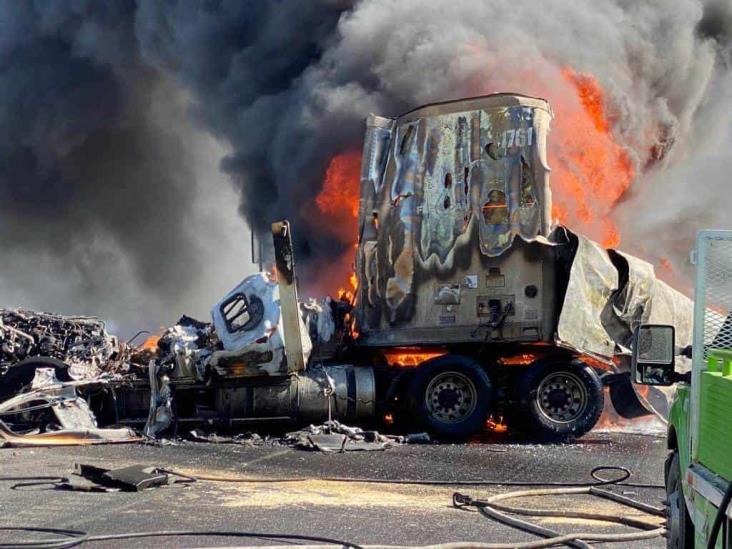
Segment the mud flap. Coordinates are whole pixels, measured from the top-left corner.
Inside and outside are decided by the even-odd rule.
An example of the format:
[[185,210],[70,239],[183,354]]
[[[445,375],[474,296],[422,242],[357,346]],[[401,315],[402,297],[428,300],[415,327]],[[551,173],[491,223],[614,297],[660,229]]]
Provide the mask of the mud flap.
[[643,404],[637,396],[630,380],[630,374],[617,374],[619,375],[603,376],[603,382],[608,386],[610,398],[614,409],[621,417],[628,419],[632,419],[653,414]]

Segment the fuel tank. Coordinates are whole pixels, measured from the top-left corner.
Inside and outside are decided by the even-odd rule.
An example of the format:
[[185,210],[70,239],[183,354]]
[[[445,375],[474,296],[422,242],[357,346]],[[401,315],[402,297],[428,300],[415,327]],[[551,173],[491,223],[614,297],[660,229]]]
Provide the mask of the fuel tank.
[[261,419],[290,417],[302,424],[322,422],[329,418],[345,422],[356,423],[373,420],[376,411],[375,384],[373,368],[345,364],[311,367],[301,373],[275,379],[271,377],[261,379],[259,383],[249,381],[238,386],[223,387],[216,390],[215,407],[220,417]]

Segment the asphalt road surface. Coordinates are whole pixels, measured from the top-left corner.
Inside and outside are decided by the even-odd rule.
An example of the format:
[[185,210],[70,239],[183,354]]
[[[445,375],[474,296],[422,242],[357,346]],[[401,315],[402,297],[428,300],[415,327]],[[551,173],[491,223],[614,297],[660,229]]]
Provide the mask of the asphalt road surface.
[[[489,520],[473,510],[454,509],[451,495],[457,490],[477,498],[517,488],[502,487],[444,487],[319,481],[323,477],[370,477],[382,479],[481,479],[509,481],[589,481],[589,471],[597,465],[620,465],[631,469],[636,482],[662,484],[665,440],[658,436],[612,433],[592,433],[573,444],[543,445],[504,442],[461,445],[405,445],[382,452],[319,453],[274,446],[250,447],[230,444],[186,443],[158,446],[140,444],[32,449],[0,449],[1,476],[72,475],[74,463],[88,463],[111,469],[139,463],[180,470],[195,475],[234,475],[250,477],[305,477],[298,483],[252,483],[240,484],[201,482],[157,488],[137,493],[92,493],[59,491],[40,486],[12,490],[13,482],[0,481],[0,526],[32,526],[80,529],[93,535],[160,530],[237,530],[325,536],[362,544],[420,545],[459,541],[492,542],[529,541],[536,537]],[[282,545],[284,541],[271,539],[202,538],[180,537],[87,543],[83,547],[176,547]],[[653,519],[604,500],[582,495],[513,501],[527,507],[592,510]],[[544,518],[535,522],[561,532],[582,531],[627,532],[627,527],[585,520]],[[661,506],[663,491],[616,486],[614,491]],[[623,549],[665,547],[664,538],[622,544]],[[0,532],[8,543],[10,533]]]

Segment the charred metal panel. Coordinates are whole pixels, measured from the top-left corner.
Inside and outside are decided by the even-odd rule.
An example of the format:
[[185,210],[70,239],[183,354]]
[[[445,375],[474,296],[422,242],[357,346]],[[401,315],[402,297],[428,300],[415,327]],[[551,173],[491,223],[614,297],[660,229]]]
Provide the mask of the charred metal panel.
[[618,272],[610,259],[608,252],[598,244],[577,234],[579,242],[572,266],[570,276],[558,325],[558,339],[575,347],[602,356],[610,357],[614,355],[615,343],[602,321],[603,311],[611,306],[610,299],[618,288]]
[[691,300],[662,281],[657,279],[652,265],[634,256],[613,250],[605,250],[596,243],[580,235],[574,235],[578,242],[572,262],[567,288],[558,321],[557,338],[562,343],[583,351],[606,357],[629,352],[631,336],[636,327],[643,323],[671,324],[675,326],[677,344],[686,345],[691,343],[693,305]]
[[287,368],[289,372],[298,372],[304,370],[307,359],[304,348],[302,336],[303,329],[297,294],[297,283],[295,275],[294,255],[289,221],[280,221],[271,224],[279,287],[283,334],[285,347]]
[[536,242],[530,244],[518,239],[502,256],[494,258],[486,257],[475,246],[467,270],[458,270],[444,281],[436,277],[423,282],[419,291],[419,299],[414,299],[410,321],[396,324],[383,323],[378,329],[374,327],[362,336],[369,345],[386,345],[423,343],[442,344],[449,342],[480,341],[526,341],[551,340],[554,332],[555,312],[553,290],[554,265],[553,248]]
[[358,291],[356,313],[359,342],[365,345],[406,345],[478,341],[553,341],[606,359],[626,352],[634,329],[640,322],[655,321],[675,324],[680,343],[687,340],[691,323],[691,301],[656,279],[651,265],[632,256],[608,249],[562,228],[551,235],[551,201],[545,145],[552,113],[544,100],[509,94],[496,95],[424,106],[392,120],[373,116],[368,119],[362,168],[359,246],[357,256]]
[[258,273],[245,279],[212,308],[211,313],[217,336],[223,345],[223,349],[214,350],[210,357],[206,356],[204,365],[209,365],[218,376],[227,378],[269,375],[285,375],[291,372],[295,360],[285,359],[287,337],[293,337],[298,345],[298,351],[304,355],[303,360],[308,359],[312,346],[306,328],[299,315],[299,309],[295,309],[295,326],[299,328],[299,332],[294,333],[285,329],[284,311],[281,307],[280,293],[285,286],[281,281],[279,285],[266,273]]
[[358,329],[365,344],[407,344],[491,339],[533,341],[551,338],[553,330],[552,300],[544,298],[553,292],[552,248],[530,242],[548,234],[551,220],[545,140],[552,114],[546,101],[517,95],[501,94],[426,106],[392,120],[371,115],[367,121],[362,169],[358,263],[359,293],[357,301]]
[[612,309],[607,308],[603,317],[608,333],[619,347],[630,350],[634,331],[642,323],[646,322],[650,311],[647,306],[649,297],[656,282],[654,271],[652,265],[638,258],[613,250],[608,250],[609,257],[618,272],[618,288],[611,297]]
[[[381,183],[386,161],[394,123],[393,119],[377,116],[372,114],[367,117],[366,124],[366,133],[364,141],[364,146],[361,169],[361,181],[371,185],[377,194]],[[362,197],[367,193],[362,193]]]
[[53,413],[58,429],[42,433],[34,432],[15,433],[4,423],[0,420],[0,445],[21,446],[42,446],[88,444],[111,442],[132,442],[141,440],[130,428],[98,429],[96,419],[86,400],[77,393],[77,389],[85,387],[97,387],[109,384],[109,377],[90,380],[63,382],[56,378],[55,368],[37,368],[32,381],[26,390],[0,403],[0,415],[7,415],[8,411],[28,409],[40,405],[46,405]]

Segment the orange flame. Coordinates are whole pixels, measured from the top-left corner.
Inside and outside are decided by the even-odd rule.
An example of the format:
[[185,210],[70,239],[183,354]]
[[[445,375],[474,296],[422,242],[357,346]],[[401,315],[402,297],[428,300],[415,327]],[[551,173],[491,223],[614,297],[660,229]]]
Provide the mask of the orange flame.
[[340,236],[345,243],[352,242],[357,232],[357,222],[359,206],[360,153],[356,151],[351,151],[332,158],[326,171],[323,187],[315,200],[318,209],[327,219],[324,229]]
[[528,365],[534,362],[540,355],[532,353],[523,354],[501,357],[499,361],[501,365]]
[[354,301],[354,297],[358,288],[358,280],[355,272],[352,272],[348,277],[348,282],[349,286],[348,289],[342,287],[338,289],[337,295],[340,300],[344,300],[350,302]]
[[443,349],[437,349],[401,348],[396,348],[389,349],[384,351],[385,360],[390,366],[397,367],[415,367],[419,365],[423,362],[430,359],[445,355],[447,351]]
[[160,337],[156,335],[152,335],[145,339],[145,341],[141,344],[140,348],[145,350],[156,351],[157,347]]
[[620,233],[608,215],[633,182],[635,171],[628,151],[615,141],[605,109],[605,94],[598,81],[591,75],[578,73],[565,66],[562,70],[562,76],[576,93],[576,97],[559,96],[551,99],[556,112],[549,148],[550,163],[552,167],[553,213],[555,220],[577,230],[598,241],[605,247],[617,247],[620,242]]
[[504,420],[503,416],[496,417],[491,414],[486,421],[485,425],[486,429],[493,432],[498,434],[507,433],[509,429],[507,424],[503,422]]
[[[357,247],[356,238],[358,227],[358,219],[360,184],[360,151],[351,151],[332,158],[326,171],[323,187],[315,200],[319,212],[324,218],[323,229],[334,235],[343,243]],[[335,265],[330,265],[324,270],[327,286],[323,289],[327,292],[338,286],[336,295],[341,299],[352,302],[357,288],[357,278],[353,266],[354,250],[350,246]]]

